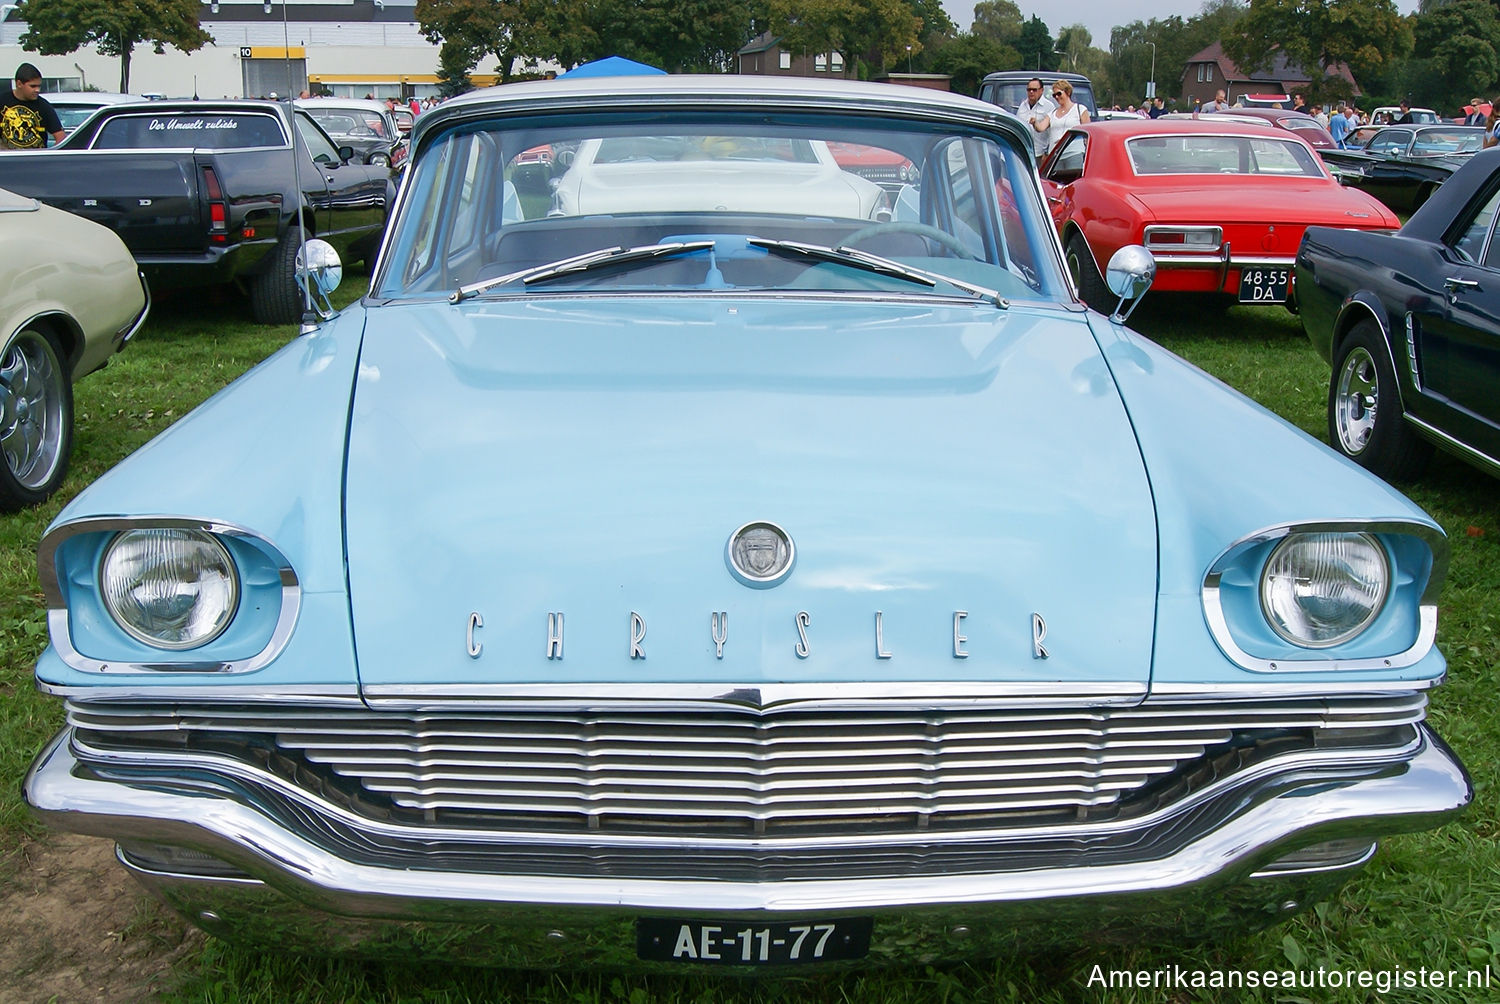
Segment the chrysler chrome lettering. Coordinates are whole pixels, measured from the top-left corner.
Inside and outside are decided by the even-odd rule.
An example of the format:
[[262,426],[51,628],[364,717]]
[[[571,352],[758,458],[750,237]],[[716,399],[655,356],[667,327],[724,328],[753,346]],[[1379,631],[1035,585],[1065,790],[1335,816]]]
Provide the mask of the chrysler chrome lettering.
[[796,655],[803,660],[810,656],[810,649],[806,629],[810,622],[810,615],[805,611],[799,611],[796,616],[796,624],[799,641],[795,648]]
[[1045,621],[1040,614],[1033,612],[1032,618],[1033,657],[1037,659],[1048,659],[1050,654],[1043,644],[1047,634],[1047,627]]
[[711,635],[716,647],[716,658],[722,660],[724,647],[727,640],[727,610],[711,613]]
[[482,653],[483,648],[482,644],[477,642],[475,636],[475,631],[483,626],[483,617],[476,611],[470,614],[468,623],[467,638],[467,654],[472,658],[479,658]]
[[953,657],[959,659],[968,658],[969,652],[962,647],[968,639],[961,631],[963,619],[968,616],[967,611],[960,610],[953,613]]
[[646,634],[646,625],[644,619],[639,613],[632,611],[630,617],[631,626],[630,647],[630,660],[644,660],[646,656],[641,645]]
[[563,656],[563,622],[564,616],[562,612],[549,612],[547,616],[547,659],[552,660],[561,660]]
[[890,659],[893,654],[885,649],[883,635],[883,611],[876,611],[875,616],[876,654],[876,659]]

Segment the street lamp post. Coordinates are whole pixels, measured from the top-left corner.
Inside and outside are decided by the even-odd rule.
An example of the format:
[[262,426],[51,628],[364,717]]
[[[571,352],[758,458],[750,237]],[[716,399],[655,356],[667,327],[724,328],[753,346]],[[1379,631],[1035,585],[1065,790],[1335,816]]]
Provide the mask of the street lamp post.
[[1151,70],[1146,96],[1148,100],[1155,98],[1156,92],[1155,71],[1154,73],[1156,54],[1156,43],[1149,41],[1146,44],[1150,45],[1152,49]]

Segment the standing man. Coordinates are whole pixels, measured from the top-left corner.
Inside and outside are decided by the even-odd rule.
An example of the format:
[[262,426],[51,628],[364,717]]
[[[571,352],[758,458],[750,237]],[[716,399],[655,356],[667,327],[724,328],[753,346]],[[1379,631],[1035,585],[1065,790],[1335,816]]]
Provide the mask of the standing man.
[[1479,106],[1482,104],[1482,99],[1476,97],[1471,100],[1470,108],[1472,109],[1463,121],[1465,125],[1476,126],[1484,126],[1486,123],[1486,114],[1480,110]]
[[1165,109],[1163,100],[1159,95],[1152,100],[1148,115],[1152,120],[1160,117],[1165,113]]
[[1222,88],[1216,92],[1215,99],[1211,102],[1205,102],[1200,110],[1204,113],[1214,113],[1228,111],[1230,107],[1226,99],[1226,93]]
[[1399,114],[1391,120],[1391,124],[1396,125],[1412,125],[1414,120],[1411,113],[1408,99],[1402,98],[1399,103]]
[[1293,95],[1291,110],[1305,114],[1309,111],[1302,94],[1298,93]]
[[1039,163],[1048,151],[1048,132],[1037,128],[1035,120],[1049,116],[1056,106],[1044,93],[1042,81],[1038,78],[1033,78],[1026,84],[1026,97],[1015,109],[1017,117],[1032,125],[1032,135],[1035,157]]
[[1350,119],[1341,111],[1336,110],[1331,113],[1327,128],[1339,149],[1346,149],[1346,140],[1351,128]]
[[48,136],[55,143],[61,141],[65,135],[59,118],[53,106],[41,96],[42,74],[33,64],[23,62],[16,71],[12,88],[6,91],[0,101],[0,149],[42,149],[46,147]]

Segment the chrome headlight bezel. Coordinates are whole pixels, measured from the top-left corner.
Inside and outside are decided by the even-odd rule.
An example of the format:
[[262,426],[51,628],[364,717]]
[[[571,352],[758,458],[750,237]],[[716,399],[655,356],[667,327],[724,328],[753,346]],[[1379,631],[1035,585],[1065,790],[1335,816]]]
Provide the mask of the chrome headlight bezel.
[[[1249,535],[1228,546],[1209,567],[1202,584],[1202,608],[1211,636],[1223,654],[1242,669],[1264,673],[1403,670],[1423,660],[1434,650],[1437,619],[1437,597],[1446,574],[1448,551],[1447,539],[1438,527],[1413,521],[1390,520],[1384,521],[1323,521],[1273,526]],[[1319,647],[1289,639],[1276,629],[1262,602],[1262,577],[1272,554],[1290,537],[1307,534],[1362,534],[1380,550],[1386,563],[1386,594],[1376,612],[1355,631]]]
[[[62,663],[75,670],[100,675],[187,674],[235,675],[258,671],[275,659],[288,644],[302,608],[302,584],[283,552],[267,538],[244,527],[222,521],[176,516],[156,515],[120,517],[84,517],[52,527],[38,546],[38,575],[47,602],[49,638]],[[105,608],[97,575],[105,549],[122,532],[153,529],[189,530],[208,535],[229,552],[237,569],[239,582],[238,613],[216,638],[190,648],[170,649],[145,642],[126,630]]]
[[[1380,614],[1391,593],[1392,563],[1383,546],[1370,534],[1362,532],[1302,532],[1290,533],[1272,548],[1261,570],[1259,590],[1261,610],[1272,630],[1284,640],[1300,648],[1327,649],[1346,643],[1364,633]],[[1366,588],[1370,595],[1361,614],[1347,626],[1319,634],[1316,627],[1300,632],[1289,622],[1287,604],[1297,605],[1297,599],[1287,597],[1285,591],[1293,581],[1307,581],[1316,589],[1325,590],[1325,599],[1337,602],[1327,593],[1339,589],[1337,566],[1347,567],[1359,561],[1374,567],[1374,574]],[[1363,555],[1350,554],[1334,560],[1302,554],[1296,568],[1287,567],[1296,552],[1319,547],[1365,548]],[[1343,585],[1361,588],[1357,573],[1349,572]],[[1310,619],[1317,615],[1307,613],[1304,606],[1303,612]]]
[[[151,527],[125,530],[114,535],[101,552],[97,574],[100,603],[121,630],[143,644],[167,651],[182,651],[203,648],[224,634],[238,612],[241,588],[240,571],[228,549],[213,535],[191,528]],[[182,573],[195,568],[214,577],[205,586],[200,573],[197,601],[213,605],[205,614],[191,616],[185,625],[186,637],[167,637],[165,631],[152,632],[143,626],[143,611],[132,611],[124,601],[128,583],[191,589],[195,581]],[[154,549],[162,553],[153,556],[142,552]]]

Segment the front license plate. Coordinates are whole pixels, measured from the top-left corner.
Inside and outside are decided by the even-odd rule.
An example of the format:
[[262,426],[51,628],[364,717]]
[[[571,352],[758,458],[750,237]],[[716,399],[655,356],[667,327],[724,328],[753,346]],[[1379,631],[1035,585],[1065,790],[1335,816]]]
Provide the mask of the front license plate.
[[1282,267],[1254,267],[1241,269],[1238,301],[1246,303],[1283,303],[1287,301],[1290,276],[1290,268]]
[[638,958],[651,961],[694,962],[724,965],[788,965],[863,958],[868,953],[873,925],[872,918],[843,918],[834,920],[763,924],[741,921],[719,921],[643,918],[637,921]]

